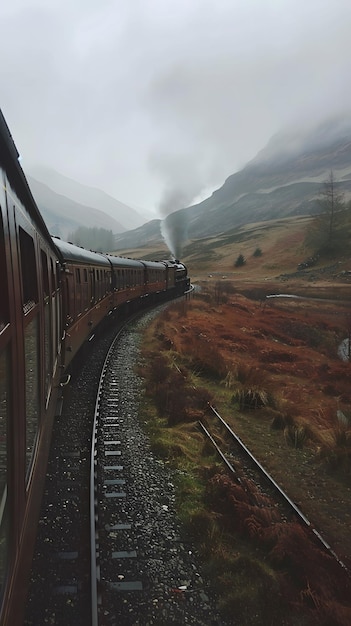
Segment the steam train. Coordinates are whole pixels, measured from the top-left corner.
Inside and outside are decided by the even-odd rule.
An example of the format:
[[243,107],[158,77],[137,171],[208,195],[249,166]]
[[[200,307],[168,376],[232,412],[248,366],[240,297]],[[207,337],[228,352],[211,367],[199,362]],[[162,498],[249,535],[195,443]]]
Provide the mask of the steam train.
[[125,308],[136,310],[148,302],[153,303],[182,294],[190,288],[186,268],[182,263],[169,261],[155,262],[134,260],[92,252],[51,237],[33,198],[19,161],[19,156],[6,122],[0,111],[0,331],[0,584],[1,592],[0,625],[22,625],[27,590],[51,437],[53,421],[62,397],[62,386],[67,368],[83,343],[92,336],[97,326],[112,312],[116,315]]

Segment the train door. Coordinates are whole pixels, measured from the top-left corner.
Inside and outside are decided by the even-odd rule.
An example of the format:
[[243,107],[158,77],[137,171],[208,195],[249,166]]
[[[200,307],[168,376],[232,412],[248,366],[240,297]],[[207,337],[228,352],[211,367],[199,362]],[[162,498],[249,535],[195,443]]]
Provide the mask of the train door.
[[37,261],[35,229],[27,219],[22,205],[4,174],[0,191],[0,379],[0,578],[1,596],[5,591],[7,573],[14,564],[8,560],[8,554],[15,554],[21,538],[21,523],[26,505],[27,489],[31,473],[31,462],[37,439],[39,418],[41,411],[40,369],[39,315]]
[[25,447],[26,451],[25,458],[27,480],[29,480],[30,469],[38,432],[41,412],[40,393],[40,342],[44,339],[40,334],[41,328],[40,324],[39,309],[37,265],[35,246],[34,233],[29,232],[20,225],[18,231],[20,266],[23,315],[24,350],[25,386]]
[[50,293],[48,259],[45,251],[41,249],[40,253],[41,257],[42,288],[43,324],[44,335],[43,339],[44,355],[44,391],[47,405],[49,400],[51,388],[52,366],[53,359],[52,356],[52,319],[52,309],[50,295]]

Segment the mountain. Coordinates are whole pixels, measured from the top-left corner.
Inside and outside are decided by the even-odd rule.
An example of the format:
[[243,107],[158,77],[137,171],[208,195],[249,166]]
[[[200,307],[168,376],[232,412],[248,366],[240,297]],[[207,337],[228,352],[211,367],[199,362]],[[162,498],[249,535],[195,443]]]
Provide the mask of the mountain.
[[[272,137],[264,149],[240,171],[228,177],[222,187],[214,192],[210,197],[200,203],[174,213],[165,220],[169,231],[175,230],[180,231],[179,224],[183,222],[183,233],[187,233],[185,238],[194,239],[222,233],[245,224],[300,215],[312,215],[320,210],[317,199],[332,169],[337,183],[337,190],[343,192],[346,200],[351,199],[351,118],[333,118],[313,128],[287,130]],[[123,248],[122,240],[120,236],[117,245]],[[139,228],[138,239],[142,236]],[[129,240],[132,241],[132,236],[129,232]],[[147,234],[145,229],[145,244]],[[179,253],[179,246],[175,254]]]
[[[33,180],[44,185],[60,196],[68,198],[82,206],[86,206],[107,214],[120,224],[118,230],[113,232],[119,232],[136,228],[145,223],[145,219],[135,210],[97,188],[83,185],[49,168],[36,166],[27,171],[29,174],[28,179],[31,185]],[[40,197],[38,197],[38,202],[40,201]]]
[[49,231],[52,235],[56,235],[66,239],[71,232],[83,225],[91,228],[96,227],[110,230],[114,233],[118,233],[123,232],[124,228],[120,223],[105,213],[94,208],[80,204],[67,197],[56,193],[48,187],[27,175],[27,179],[34,198],[45,221]]

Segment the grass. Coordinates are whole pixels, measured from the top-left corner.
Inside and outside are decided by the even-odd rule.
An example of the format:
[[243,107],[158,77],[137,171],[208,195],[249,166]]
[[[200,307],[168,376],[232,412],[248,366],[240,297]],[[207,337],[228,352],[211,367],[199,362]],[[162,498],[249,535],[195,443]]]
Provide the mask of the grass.
[[[268,313],[236,294],[231,294],[228,304],[218,304],[210,292],[203,298],[181,306],[176,305],[163,314],[146,330],[143,344],[148,366],[141,364],[141,370],[145,380],[146,398],[142,417],[147,423],[155,453],[168,462],[174,470],[179,515],[188,534],[192,536],[214,585],[223,618],[230,619],[234,612],[240,624],[303,624],[326,623],[332,613],[335,624],[346,625],[351,621],[351,609],[344,591],[335,588],[333,567],[319,553],[299,528],[277,519],[274,506],[255,493],[256,506],[226,477],[210,445],[205,442],[196,425],[197,419],[208,420],[207,403],[212,402],[273,476],[313,520],[317,505],[322,528],[333,535],[337,508],[347,510],[346,482],[338,473],[328,474],[334,467],[335,453],[339,451],[339,471],[344,472],[349,461],[349,420],[333,421],[333,404],[343,388],[343,377],[331,361],[316,355],[316,347],[310,339],[313,334],[306,331],[306,312],[290,312],[275,308]],[[330,335],[335,332],[328,323],[309,311],[310,323],[316,323],[320,337],[317,348],[329,354]],[[331,396],[325,395],[317,376],[327,377]],[[306,560],[311,563],[309,579],[305,576]],[[218,428],[217,435],[223,446],[222,433]],[[293,337],[287,330],[292,326],[296,331]],[[332,587],[332,597],[326,586]]]

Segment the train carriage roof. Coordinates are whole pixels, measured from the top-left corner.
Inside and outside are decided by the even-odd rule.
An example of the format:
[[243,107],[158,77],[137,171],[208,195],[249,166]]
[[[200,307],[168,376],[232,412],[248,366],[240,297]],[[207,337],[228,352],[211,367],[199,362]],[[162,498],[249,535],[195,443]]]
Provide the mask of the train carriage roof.
[[51,245],[53,250],[55,249],[45,222],[36,204],[21,166],[19,162],[19,154],[5,119],[0,109],[0,165],[5,171],[10,184],[19,199],[22,203],[33,222],[44,237],[49,245]]
[[107,257],[100,253],[90,251],[70,243],[64,241],[53,236],[53,241],[59,252],[62,260],[64,261],[74,262],[82,264],[93,264],[105,267],[112,267]]
[[143,262],[139,260],[136,260],[123,257],[116,256],[108,254],[107,257],[111,263],[115,270],[116,269],[123,269],[127,268],[134,269],[143,269]]

